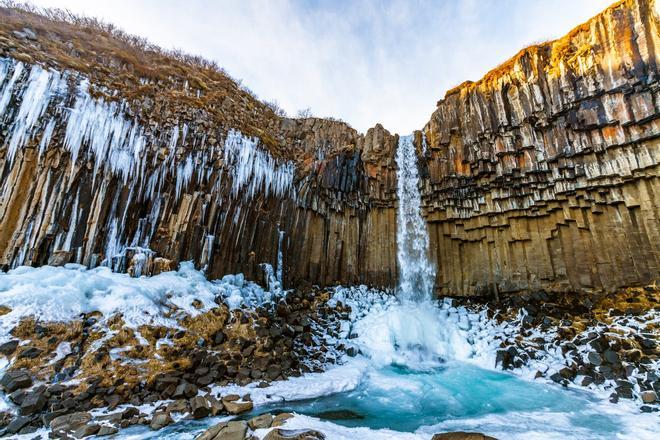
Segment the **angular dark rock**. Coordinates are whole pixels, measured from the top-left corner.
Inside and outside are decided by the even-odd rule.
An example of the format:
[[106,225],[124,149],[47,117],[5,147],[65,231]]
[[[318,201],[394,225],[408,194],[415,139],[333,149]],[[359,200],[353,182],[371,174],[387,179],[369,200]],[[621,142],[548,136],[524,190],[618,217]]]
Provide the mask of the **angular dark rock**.
[[18,389],[26,388],[32,385],[32,379],[29,374],[26,370],[13,370],[8,372],[0,379],[0,383],[7,393],[10,393]]

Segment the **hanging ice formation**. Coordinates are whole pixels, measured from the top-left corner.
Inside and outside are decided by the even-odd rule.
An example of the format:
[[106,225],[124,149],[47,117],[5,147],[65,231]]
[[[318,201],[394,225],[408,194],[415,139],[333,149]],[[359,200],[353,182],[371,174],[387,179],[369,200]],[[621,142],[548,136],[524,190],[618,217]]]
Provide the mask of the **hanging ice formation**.
[[[161,199],[167,195],[175,204],[192,188],[211,183],[209,190],[216,197],[230,197],[240,213],[240,204],[258,195],[284,197],[292,193],[295,165],[290,161],[279,161],[259,146],[259,140],[230,129],[223,144],[216,147],[207,146],[205,133],[195,133],[195,129],[184,123],[167,128],[150,125],[148,130],[132,115],[128,103],[120,100],[107,101],[92,95],[90,81],[78,73],[56,70],[35,65],[30,66],[10,58],[0,58],[0,150],[5,148],[4,160],[0,160],[0,199],[9,195],[13,188],[4,185],[25,148],[33,148],[40,163],[51,149],[59,148],[70,155],[70,167],[65,184],[70,186],[86,163],[91,163],[92,186],[97,195],[111,190],[111,180],[115,179],[123,185],[129,198],[120,202],[125,207],[117,209],[119,200],[115,197],[109,212],[102,225],[94,225],[94,232],[105,231],[105,263],[113,267],[112,258],[123,255],[126,249],[147,248],[161,218]],[[71,207],[67,207],[69,226],[55,229],[53,242],[56,250],[75,252],[77,262],[84,254],[87,264],[92,264],[91,249],[72,249],[72,241],[79,225],[86,224],[88,219],[82,217],[79,205],[80,190],[76,190]],[[13,256],[12,266],[29,263],[41,226],[23,227],[22,249]],[[149,215],[139,220],[137,229],[129,238],[124,222],[127,206],[135,201],[151,207]],[[204,249],[208,252],[205,263],[210,259],[213,231],[206,231]],[[164,157],[158,152],[167,150]],[[101,89],[105,94],[113,91]]]

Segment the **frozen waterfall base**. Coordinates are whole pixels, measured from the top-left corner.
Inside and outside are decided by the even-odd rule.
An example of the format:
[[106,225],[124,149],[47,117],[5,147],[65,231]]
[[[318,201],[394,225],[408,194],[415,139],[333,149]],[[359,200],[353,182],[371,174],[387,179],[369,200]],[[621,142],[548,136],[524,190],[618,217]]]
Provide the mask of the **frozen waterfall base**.
[[[11,329],[0,349],[0,363],[5,371],[1,381],[8,407],[0,416],[3,434],[25,434],[48,428],[60,436],[105,432],[142,424],[157,430],[177,421],[224,415],[230,417],[254,407],[249,397],[218,395],[213,387],[255,382],[266,391],[278,381],[316,371],[360,354],[351,342],[359,328],[351,327],[358,310],[351,310],[350,289],[330,291],[293,292],[270,306],[231,308],[222,302],[209,309],[193,299],[192,308],[200,307],[196,315],[170,303],[168,314],[177,326],[157,325],[126,326],[121,315],[105,316],[96,311],[69,322],[45,322],[27,316]],[[659,320],[660,288],[652,286],[622,290],[615,294],[583,295],[535,293],[524,299],[518,296],[504,297],[497,305],[463,299],[452,302],[472,314],[485,314],[486,327],[469,329],[470,339],[489,346],[495,360],[490,368],[504,369],[529,378],[569,386],[581,386],[610,394],[610,402],[628,398],[638,403],[640,412],[658,412],[660,366],[657,327]],[[8,307],[0,308],[5,317],[13,311]],[[377,293],[384,299],[389,294]]]

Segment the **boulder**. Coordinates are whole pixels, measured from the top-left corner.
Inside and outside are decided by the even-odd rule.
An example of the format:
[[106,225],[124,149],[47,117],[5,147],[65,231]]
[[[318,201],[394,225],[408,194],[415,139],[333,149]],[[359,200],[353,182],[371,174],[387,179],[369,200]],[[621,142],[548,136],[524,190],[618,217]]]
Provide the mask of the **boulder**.
[[195,440],[244,440],[247,432],[247,423],[244,421],[230,421],[228,422],[223,422],[213,426],[195,438]]
[[80,439],[97,434],[102,426],[93,423],[91,424],[86,424],[79,427],[73,432],[73,436],[77,439]]
[[432,438],[432,440],[498,440],[493,437],[481,433],[469,432],[463,432],[460,431],[456,432],[451,432],[435,434]]
[[115,434],[118,432],[118,428],[117,428],[113,426],[102,425],[96,435],[97,436],[101,437],[102,436],[106,436]]
[[0,345],[0,353],[6,355],[4,356],[9,356],[14,353],[17,347],[18,347],[19,341],[17,340],[11,340],[1,344]]
[[253,409],[253,402],[251,401],[240,400],[238,396],[234,395],[225,396],[222,400],[222,404],[227,412],[234,415],[240,414]]
[[86,412],[77,412],[56,417],[50,421],[50,429],[53,431],[61,431],[67,429],[67,427],[77,427],[91,421],[92,417],[90,413]]
[[199,419],[204,418],[208,416],[211,412],[211,406],[209,401],[205,397],[201,396],[196,396],[191,399],[190,402],[191,413],[194,419]]
[[312,430],[292,430],[277,428],[269,432],[262,440],[323,440],[326,438],[324,434],[318,431]]
[[11,434],[16,434],[22,429],[30,423],[30,418],[23,416],[18,416],[9,423],[6,428],[6,433]]
[[166,410],[169,413],[175,412],[176,413],[184,413],[189,412],[189,405],[187,401],[182,399],[179,399],[173,402],[172,402],[167,405]]
[[187,398],[189,399],[197,395],[198,391],[198,387],[196,385],[186,382],[181,382],[177,387],[172,397],[176,399],[183,398]]
[[34,392],[28,393],[22,401],[20,408],[20,413],[23,415],[31,415],[41,411],[45,407],[47,400],[43,392],[33,391]]
[[640,397],[644,403],[652,403],[656,402],[658,398],[656,392],[654,391],[643,391],[640,393]]
[[156,411],[153,416],[149,425],[152,430],[159,430],[168,425],[174,422],[168,413],[164,411]]
[[0,384],[4,388],[5,392],[10,393],[18,389],[26,388],[32,385],[32,380],[30,376],[26,370],[14,370],[6,373],[0,380]]
[[280,413],[274,417],[273,421],[271,425],[272,427],[276,427],[283,426],[286,421],[294,417],[293,414],[289,413]]
[[258,416],[254,417],[248,421],[248,425],[252,430],[270,428],[273,422],[274,418],[271,414],[263,414]]

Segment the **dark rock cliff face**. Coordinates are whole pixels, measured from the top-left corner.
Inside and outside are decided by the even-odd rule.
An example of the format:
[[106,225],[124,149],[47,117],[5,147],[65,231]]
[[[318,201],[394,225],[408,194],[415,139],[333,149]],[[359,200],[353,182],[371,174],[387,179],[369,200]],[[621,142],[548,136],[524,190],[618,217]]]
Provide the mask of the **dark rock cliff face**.
[[[281,118],[219,71],[143,48],[95,29],[71,25],[12,10],[0,10],[0,163],[0,266],[78,263],[93,266],[104,264],[136,274],[158,272],[180,261],[192,260],[212,278],[243,271],[249,278],[266,281],[263,262],[276,266],[281,249],[285,287],[364,283],[386,288],[396,285],[396,166],[393,158],[399,138],[378,125],[362,136],[342,121]],[[428,220],[439,294],[468,295],[535,289],[605,289],[650,282],[660,275],[658,168],[659,101],[657,63],[659,46],[658,20],[649,1],[625,1],[612,7],[559,40],[528,48],[475,83],[465,83],[448,93],[422,131],[416,133],[423,179],[423,209]]]

